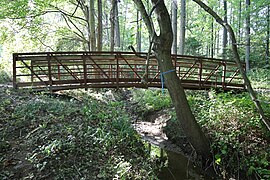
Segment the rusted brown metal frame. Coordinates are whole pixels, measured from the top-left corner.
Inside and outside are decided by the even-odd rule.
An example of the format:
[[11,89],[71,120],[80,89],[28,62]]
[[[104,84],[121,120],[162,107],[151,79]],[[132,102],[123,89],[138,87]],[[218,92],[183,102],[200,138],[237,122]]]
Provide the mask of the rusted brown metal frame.
[[84,82],[85,90],[88,90],[87,85],[87,68],[85,56],[84,52],[82,56],[83,64],[83,69],[84,73],[83,71],[84,77]]
[[17,66],[16,68],[17,62],[16,64],[18,57],[14,52],[13,57],[13,88],[16,89],[17,89],[17,79],[16,76],[17,78],[16,74],[17,76],[16,72]]
[[23,60],[19,60],[24,64],[24,66],[28,68],[32,74],[36,76],[39,80],[47,86],[49,84],[47,83],[40,78],[31,68],[31,67],[26,64]]
[[75,75],[74,74],[69,68],[70,67],[65,66],[67,65],[62,64],[61,60],[60,60],[56,57],[54,56],[50,56],[53,57],[63,68],[64,66],[64,68],[73,78],[79,82],[80,82],[80,78],[79,78]]
[[157,72],[157,73],[152,79],[150,82],[150,84],[156,79],[157,79],[158,76],[160,76],[160,72]]
[[227,78],[232,78],[226,83],[228,84],[232,83],[231,82],[234,78],[239,72],[239,69],[237,69],[235,70],[233,75]]
[[221,65],[222,64],[218,64],[215,68],[215,69],[212,70],[208,76],[209,77],[206,77],[203,83],[204,84],[208,81],[215,72],[217,69],[218,71],[218,69]]
[[[197,64],[198,60],[195,60],[195,61],[192,65],[184,75],[185,76],[181,77],[181,80],[183,80],[188,73],[189,75],[187,78],[191,75],[190,74],[194,72],[195,69],[192,68],[195,68],[193,67]],[[190,72],[192,69],[194,70],[190,73]]]
[[202,59],[197,60],[199,61],[199,68],[198,73],[199,85],[200,89],[202,86],[202,70],[203,64],[202,63]]
[[[123,54],[118,54],[118,56],[120,56],[127,64],[134,73],[138,76],[141,81],[142,78],[140,76],[132,67],[128,62],[122,55]],[[146,75],[148,76],[148,74]],[[149,77],[147,77],[147,78],[148,78]]]
[[52,76],[51,69],[51,57],[49,53],[48,52],[46,59],[48,63],[48,69],[49,83],[49,89],[52,94],[52,86],[53,84],[52,78],[51,74]]
[[[39,65],[35,66],[38,67],[43,73],[43,74],[49,78],[49,77],[45,70],[43,70]],[[52,77],[56,78],[56,76],[55,76],[52,74],[51,73]]]
[[85,56],[85,57],[92,61],[94,64],[94,65],[98,67],[98,69],[100,69],[103,74],[112,82],[113,85],[114,83],[114,82],[106,73],[95,61],[91,56],[91,54],[90,56],[87,52]]
[[119,61],[117,53],[115,56],[117,62],[116,71],[116,86],[118,90],[119,88]]
[[226,87],[226,82],[225,84],[226,79],[226,75],[227,65],[226,61],[223,61],[222,64],[223,64],[222,77],[222,88],[225,89]]

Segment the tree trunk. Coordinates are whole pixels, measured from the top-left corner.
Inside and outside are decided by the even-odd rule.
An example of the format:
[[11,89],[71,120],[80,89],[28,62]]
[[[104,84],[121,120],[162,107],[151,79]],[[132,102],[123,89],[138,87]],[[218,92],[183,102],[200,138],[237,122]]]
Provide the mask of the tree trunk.
[[[223,37],[222,52],[222,58],[225,59],[227,58],[227,52],[228,36],[228,32],[226,28],[224,26],[223,29]],[[224,15],[224,22],[227,23],[227,0],[225,0],[223,1]]]
[[214,25],[214,21],[212,17],[211,22],[211,43],[210,54],[212,59],[214,56],[214,45],[215,41],[214,36],[215,36]]
[[98,32],[97,45],[97,49],[98,51],[102,51],[102,46],[103,46],[102,42],[103,38],[102,39],[103,35],[103,26],[102,19],[103,21],[102,14],[102,0],[98,0]]
[[119,17],[118,14],[118,0],[116,0],[115,9],[115,13],[114,17],[115,23],[115,45],[116,47],[120,47],[121,46],[120,37],[121,36],[120,33]]
[[[183,88],[180,80],[175,71],[173,71],[163,75],[166,86],[168,89],[172,100],[175,107],[177,117],[189,141],[194,147],[198,154],[202,155],[203,159],[211,159],[210,148],[209,143],[207,139],[204,135],[200,127],[196,121],[194,116],[190,108]],[[172,29],[170,17],[163,0],[152,0],[152,2],[155,6],[155,10],[160,30],[160,34],[161,35],[157,36],[152,24],[149,16],[146,12],[145,8],[141,0],[133,0],[139,10],[140,10],[146,25],[151,36],[154,37],[154,41],[153,49],[157,59],[161,73],[167,72],[175,69],[172,63],[171,54],[171,50],[173,38],[173,34]]]
[[269,46],[270,32],[270,5],[268,5],[267,8],[267,29],[266,44],[266,64],[269,65]]
[[172,52],[173,54],[177,54],[177,8],[178,10],[177,4],[177,0],[172,0],[171,4],[172,18],[172,25],[173,37]]
[[141,49],[141,29],[142,27],[141,22],[140,18],[141,20],[140,12],[141,11],[137,10],[137,32],[136,36],[137,46],[137,51],[139,52],[143,51]]
[[239,7],[238,22],[238,40],[239,44],[240,44],[242,40],[241,32],[241,28],[242,20],[241,22],[242,18],[242,0],[240,0],[239,3]]
[[117,0],[111,0],[111,3],[112,7],[111,5],[110,18],[110,22],[111,26],[110,31],[110,51],[114,51],[115,43],[115,18],[116,14],[115,9],[117,2]]
[[185,37],[186,21],[186,0],[181,0],[181,4],[180,19],[180,34],[179,38],[180,43],[179,48],[179,54],[182,55],[184,54],[185,46]]
[[90,0],[90,6],[89,4],[90,14],[90,39],[91,47],[91,51],[95,51],[96,49],[96,39],[95,24],[95,14],[94,1],[92,0]]
[[246,67],[246,71],[249,71],[250,69],[250,0],[246,0],[246,27],[245,26],[246,32],[246,50],[245,57]]
[[263,123],[264,123],[268,130],[270,130],[270,123],[268,119],[266,117],[264,113],[260,103],[257,98],[256,94],[253,89],[249,80],[242,66],[240,58],[238,51],[236,38],[233,30],[231,26],[223,21],[214,11],[200,0],[192,0],[195,2],[200,6],[213,17],[215,18],[218,23],[224,27],[226,27],[231,38],[232,44],[232,50],[234,55],[234,59],[236,63],[243,78],[245,87],[246,87],[250,95],[250,96],[256,107]]

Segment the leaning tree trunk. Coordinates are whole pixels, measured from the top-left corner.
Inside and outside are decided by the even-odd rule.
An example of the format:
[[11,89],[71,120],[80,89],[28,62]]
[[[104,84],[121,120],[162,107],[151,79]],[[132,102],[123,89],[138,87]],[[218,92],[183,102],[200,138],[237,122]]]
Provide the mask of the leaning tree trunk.
[[214,18],[215,18],[218,23],[227,29],[231,39],[232,43],[232,50],[234,55],[234,59],[236,63],[243,78],[245,87],[246,87],[250,95],[250,96],[254,103],[260,115],[262,121],[268,129],[269,131],[270,129],[270,123],[268,119],[266,117],[264,113],[260,103],[257,98],[256,94],[253,89],[249,80],[242,66],[242,65],[238,51],[236,38],[234,32],[232,28],[229,24],[224,22],[217,13],[214,12],[210,7],[205,4],[200,0],[192,0],[195,2],[200,6]]
[[[164,79],[166,86],[169,91],[172,100],[175,107],[177,118],[181,125],[189,141],[194,147],[198,154],[202,155],[205,160],[211,158],[209,142],[203,133],[200,127],[196,121],[194,116],[187,101],[185,93],[180,80],[175,71],[164,74]],[[147,13],[141,0],[133,0],[137,7],[141,12],[142,16],[150,34],[153,38],[153,49],[155,53],[161,73],[163,72],[167,72],[175,69],[172,63],[171,54],[171,50],[173,38],[173,35],[170,17],[163,0],[152,0],[152,2],[155,6],[155,12],[156,12],[160,30],[160,34],[161,35],[157,36],[151,19]]]

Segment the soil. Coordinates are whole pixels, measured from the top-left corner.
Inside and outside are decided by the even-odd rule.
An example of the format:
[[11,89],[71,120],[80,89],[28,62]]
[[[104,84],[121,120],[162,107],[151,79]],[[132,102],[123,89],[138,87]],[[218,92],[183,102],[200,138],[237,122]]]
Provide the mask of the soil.
[[[174,110],[172,109],[164,109],[156,111],[152,111],[142,115],[138,112],[136,112],[137,104],[131,101],[132,96],[130,91],[126,90],[127,91],[122,91],[122,98],[126,103],[126,110],[130,113],[134,120],[133,125],[135,129],[141,137],[142,139],[163,149],[169,151],[181,154],[187,157],[190,161],[196,162],[198,159],[196,155],[195,150],[192,146],[188,141],[185,135],[181,129],[180,124],[172,121],[171,116],[169,112]],[[198,162],[197,165],[201,165]]]

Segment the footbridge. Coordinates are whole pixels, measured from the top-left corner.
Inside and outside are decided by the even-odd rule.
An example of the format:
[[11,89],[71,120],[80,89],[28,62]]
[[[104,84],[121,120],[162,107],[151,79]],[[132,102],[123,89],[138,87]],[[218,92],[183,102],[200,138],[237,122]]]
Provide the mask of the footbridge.
[[[121,88],[136,87],[140,88],[155,87],[161,88],[163,83],[159,69],[157,59],[153,56],[150,57],[148,66],[146,66],[146,61],[147,53],[120,52],[41,52],[37,53],[13,53],[13,88],[30,88],[34,90],[46,90],[53,91],[82,88]],[[244,84],[238,68],[234,61],[210,58],[193,56],[172,55],[172,62],[174,65],[176,73],[181,80],[182,84],[185,89],[193,89],[197,90],[204,89],[239,90],[244,90]],[[147,83],[144,82],[144,78],[148,79]],[[147,67],[147,76],[144,76]]]

